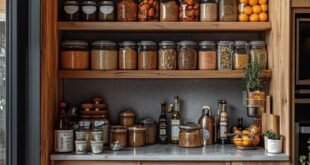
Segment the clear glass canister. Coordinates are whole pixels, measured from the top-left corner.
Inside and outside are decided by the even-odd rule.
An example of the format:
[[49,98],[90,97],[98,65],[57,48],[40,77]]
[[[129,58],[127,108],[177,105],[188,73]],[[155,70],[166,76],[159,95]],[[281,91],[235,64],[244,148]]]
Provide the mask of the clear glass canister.
[[197,56],[196,43],[192,41],[182,41],[178,43],[178,69],[183,70],[193,70],[197,69]]
[[155,144],[156,142],[156,131],[157,127],[156,126],[156,122],[154,120],[150,119],[144,119],[146,120],[142,120],[141,122],[145,128],[146,130],[146,143],[147,145],[151,144]]
[[163,41],[159,43],[159,49],[158,54],[159,58],[159,70],[175,70],[177,67],[177,55],[176,46],[175,42],[171,41]]
[[87,1],[83,1],[82,6],[82,13],[81,17],[83,21],[96,21],[97,19],[97,2],[93,0],[89,0]]
[[201,147],[203,146],[203,140],[201,126],[198,124],[188,124],[184,125],[181,125],[180,128],[180,135],[179,146],[182,147],[188,148]]
[[114,2],[111,0],[104,0],[99,2],[99,12],[98,17],[99,21],[114,21],[115,19],[115,14],[116,10],[114,8]]
[[135,0],[119,0],[117,6],[117,20],[120,21],[128,21],[128,22],[132,21],[136,21],[137,19],[137,4]]
[[77,21],[79,20],[80,14],[79,1],[77,0],[66,0],[65,2],[64,0],[63,6],[63,10],[64,20],[69,21]]
[[201,0],[200,3],[200,21],[205,22],[213,22],[218,21],[218,4],[217,0]]
[[127,146],[127,127],[125,126],[111,126],[110,131],[110,144],[113,144],[117,142],[121,145],[126,146]]
[[186,22],[193,21],[198,21],[199,19],[199,1],[197,0],[180,0],[179,7],[179,20],[182,21]]
[[238,15],[238,0],[220,0],[219,7],[219,20],[225,22],[233,22],[237,21]]
[[89,58],[88,43],[83,41],[65,41],[61,43],[60,61],[60,65],[61,69],[88,69],[89,67]]
[[117,70],[118,64],[118,54],[117,47],[116,43],[115,43],[111,41],[94,41],[96,42],[92,43],[91,57],[91,69],[96,70]]
[[232,50],[233,43],[230,41],[219,41],[218,44],[218,52],[217,50],[218,58],[218,70],[232,70],[233,66],[233,48]]
[[119,69],[122,70],[136,70],[137,68],[137,58],[136,43],[132,41],[123,41],[123,42],[118,45],[120,45],[119,54]]
[[160,21],[163,22],[177,22],[178,20],[178,12],[179,8],[178,4],[176,0],[161,0],[160,3]]
[[138,20],[141,21],[158,21],[159,13],[159,1],[157,0],[139,0],[138,11]]
[[246,41],[235,41],[234,59],[234,63],[233,68],[236,70],[244,70],[247,65],[248,65],[249,61],[249,46]]
[[250,54],[251,58],[251,63],[259,63],[263,65],[264,65],[265,70],[267,67],[267,60],[268,56],[266,48],[266,43],[263,41],[252,41],[250,42],[251,48]]
[[216,47],[215,42],[211,41],[203,41],[198,45],[200,45],[199,54],[199,69],[202,70],[216,70],[217,64],[217,58]]
[[129,146],[132,147],[143,147],[145,145],[146,139],[146,130],[144,126],[136,125],[137,126],[129,127],[128,130],[128,138]]
[[151,41],[142,41],[138,43],[138,53],[139,51],[138,58],[138,66],[139,70],[156,70],[157,68],[157,47],[155,42]]

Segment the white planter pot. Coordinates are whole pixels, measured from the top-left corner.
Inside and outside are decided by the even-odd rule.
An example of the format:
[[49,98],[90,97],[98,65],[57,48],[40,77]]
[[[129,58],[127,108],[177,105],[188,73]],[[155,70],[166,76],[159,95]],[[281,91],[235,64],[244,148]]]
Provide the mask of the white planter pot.
[[267,152],[268,150],[268,137],[266,136],[264,136],[264,147]]
[[282,153],[282,147],[283,139],[281,138],[280,140],[276,140],[268,139],[267,142],[267,151],[270,153],[276,154],[277,153]]

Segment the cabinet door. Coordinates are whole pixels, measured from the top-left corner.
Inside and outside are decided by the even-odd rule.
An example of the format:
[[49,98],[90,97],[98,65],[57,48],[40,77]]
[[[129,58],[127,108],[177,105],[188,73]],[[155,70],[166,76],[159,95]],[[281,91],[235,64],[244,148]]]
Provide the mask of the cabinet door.
[[291,163],[287,162],[232,162],[231,165],[288,165]]
[[56,161],[55,160],[54,165],[139,165],[138,162],[119,161]]
[[141,165],[230,165],[230,162],[189,162],[186,161],[182,162],[141,162]]

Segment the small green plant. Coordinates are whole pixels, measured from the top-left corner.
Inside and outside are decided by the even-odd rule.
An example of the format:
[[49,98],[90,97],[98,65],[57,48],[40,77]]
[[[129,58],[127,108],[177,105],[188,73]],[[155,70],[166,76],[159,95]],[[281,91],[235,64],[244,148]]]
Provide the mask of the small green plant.
[[268,138],[268,139],[273,140],[280,140],[282,136],[283,135],[281,135],[277,133],[272,131],[272,130],[268,130],[266,131],[262,134]]
[[261,90],[263,86],[263,79],[260,78],[260,75],[264,68],[264,65],[261,63],[249,63],[245,69],[244,71],[245,73],[245,78],[243,79],[244,83],[244,86],[247,91],[250,92],[258,90]]
[[[310,162],[307,156],[303,155],[302,154],[299,158],[299,165],[310,165]],[[310,137],[307,142],[308,146],[308,150],[310,151]]]

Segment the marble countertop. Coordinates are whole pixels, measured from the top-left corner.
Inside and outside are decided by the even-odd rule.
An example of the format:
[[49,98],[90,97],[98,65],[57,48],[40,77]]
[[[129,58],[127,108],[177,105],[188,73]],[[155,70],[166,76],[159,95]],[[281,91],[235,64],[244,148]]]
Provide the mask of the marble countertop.
[[209,145],[205,147],[201,148],[181,148],[176,145],[169,144],[165,145],[157,144],[138,148],[126,148],[121,151],[114,151],[106,150],[100,154],[91,154],[93,153],[81,154],[70,153],[62,154],[52,154],[50,158],[52,160],[117,160],[144,161],[289,161],[289,156],[283,153],[279,154],[270,154],[266,152],[263,148],[258,148],[255,150],[238,150],[232,145]]

